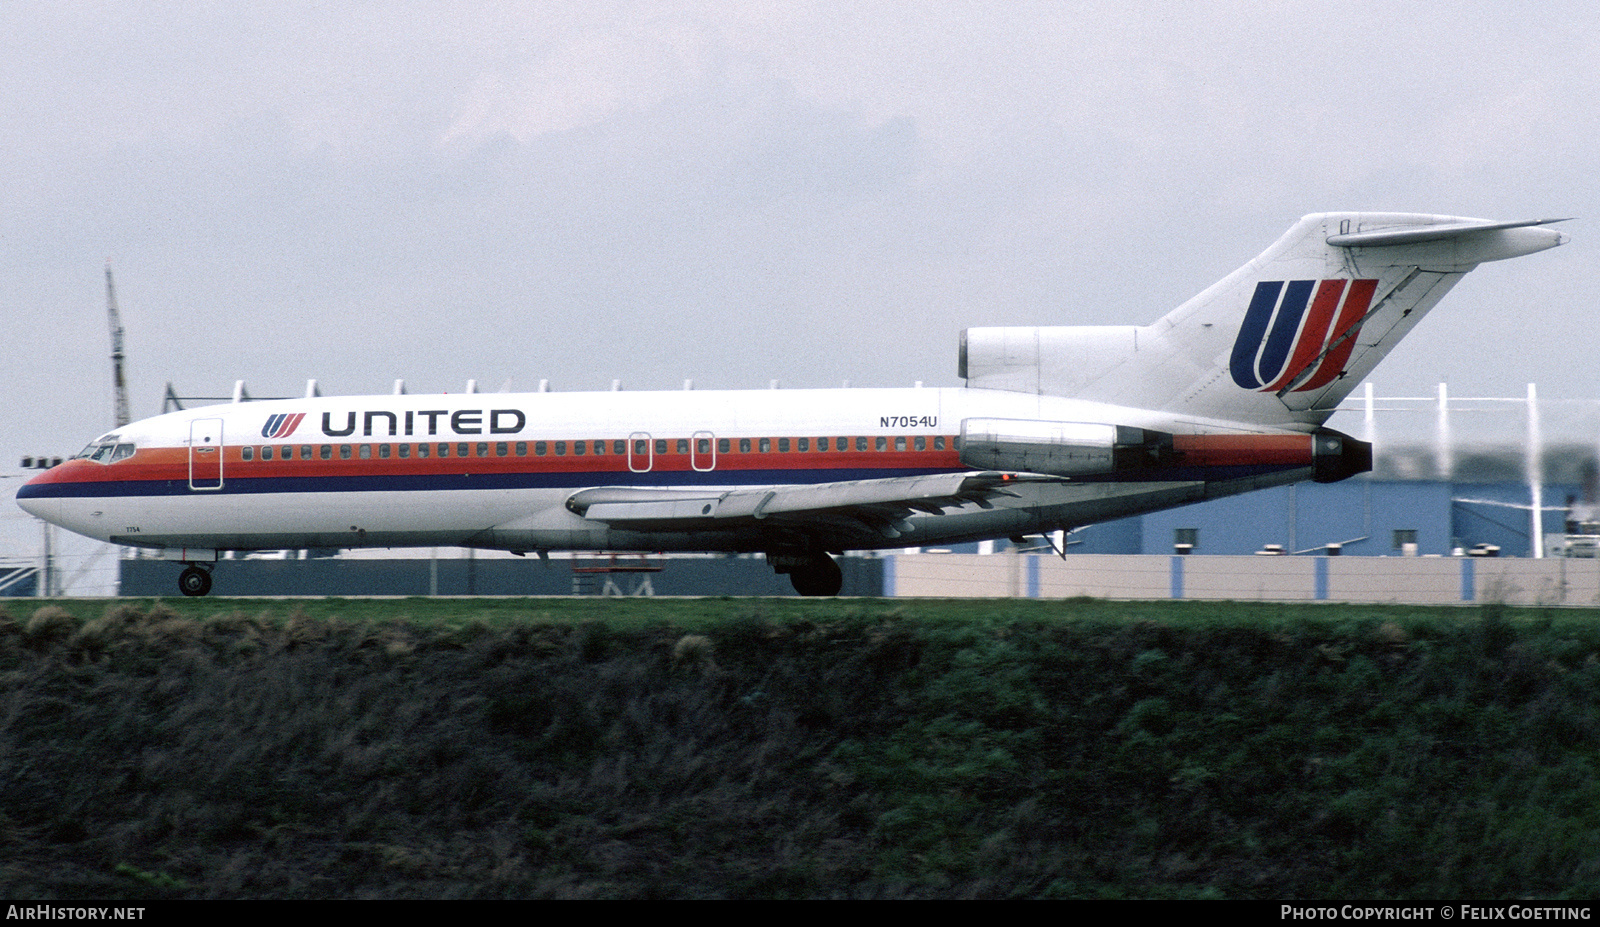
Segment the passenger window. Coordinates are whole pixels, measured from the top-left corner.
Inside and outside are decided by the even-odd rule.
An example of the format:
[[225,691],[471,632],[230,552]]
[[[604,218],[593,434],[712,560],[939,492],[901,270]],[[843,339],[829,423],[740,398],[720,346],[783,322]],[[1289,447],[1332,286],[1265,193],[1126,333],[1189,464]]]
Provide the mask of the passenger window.
[[621,439],[613,441],[613,453],[617,455],[622,455],[626,453],[626,441]]
[[575,441],[573,447],[575,456],[583,456],[586,451],[586,441]]
[[790,439],[786,438],[780,438],[778,441],[778,449],[780,453],[787,453],[790,449]]
[[527,456],[528,446],[527,442],[516,442],[516,456],[521,457]]
[[309,445],[302,445],[300,448],[300,460],[311,460],[313,457],[313,448]]
[[535,443],[534,448],[536,456],[545,456],[548,451],[548,442],[540,441]]
[[410,455],[410,444],[400,444],[398,447],[398,457],[402,459],[408,459]]
[[939,451],[945,450],[945,438],[942,436],[936,436],[934,439],[934,450]]
[[497,442],[495,448],[496,456],[501,457],[506,457],[509,453],[509,445],[505,442]]
[[261,459],[264,461],[269,461],[273,459],[273,448],[270,446],[263,446],[261,450]]
[[293,457],[293,447],[288,445],[280,447],[280,460],[287,461],[291,460]]
[[643,439],[634,441],[633,453],[635,457],[646,458],[649,454],[649,442]]
[[242,460],[249,461],[253,460],[255,450],[253,446],[244,446],[241,451]]
[[903,451],[907,450],[907,441],[905,436],[897,436],[894,440],[894,449],[897,451]]
[[796,444],[796,450],[799,452],[808,452],[810,449],[810,438],[798,438]]
[[447,458],[451,456],[451,446],[447,443],[439,443],[437,446],[437,456],[441,458]]
[[668,451],[668,441],[665,439],[657,439],[655,442],[655,453],[658,455],[665,455]]
[[556,441],[554,444],[554,450],[555,456],[566,456],[567,444],[565,441]]
[[426,443],[417,444],[417,458],[429,458],[431,446]]
[[489,446],[487,442],[481,442],[477,444],[477,456],[481,458],[488,457],[489,455]]
[[718,439],[718,454],[726,454],[731,452],[731,443],[730,439],[725,438],[721,439]]
[[379,456],[380,459],[389,459],[391,452],[391,447],[387,444],[382,444],[378,446]]
[[858,436],[856,439],[856,450],[860,452],[868,451],[869,447],[868,437],[863,436]]
[[771,452],[772,443],[770,438],[760,438],[758,444],[759,450],[763,453]]
[[321,445],[319,455],[321,460],[332,460],[332,447],[328,445]]
[[688,439],[677,439],[676,444],[677,453],[681,455],[687,455],[689,452],[689,443]]
[[819,452],[825,452],[829,450],[830,439],[827,437],[820,437],[818,440],[817,448]]
[[456,447],[456,456],[464,458],[470,456],[470,444],[463,442],[459,442]]
[[345,460],[351,459],[352,455],[352,446],[347,444],[339,446],[339,453],[340,459]]
[[750,453],[752,449],[752,444],[751,439],[745,438],[741,438],[739,444],[739,449],[741,453]]
[[606,454],[606,442],[603,440],[596,440],[594,443],[594,453],[597,455],[602,455]]
[[878,436],[875,440],[875,450],[881,452],[887,450],[888,445],[887,438],[883,436]]
[[707,438],[697,438],[696,443],[697,453],[702,454],[707,454],[711,453],[711,439]]
[[361,460],[370,459],[372,455],[371,445],[364,444],[359,447],[359,456]]
[[925,436],[917,436],[915,439],[914,446],[915,450],[920,451],[925,451],[927,442]]

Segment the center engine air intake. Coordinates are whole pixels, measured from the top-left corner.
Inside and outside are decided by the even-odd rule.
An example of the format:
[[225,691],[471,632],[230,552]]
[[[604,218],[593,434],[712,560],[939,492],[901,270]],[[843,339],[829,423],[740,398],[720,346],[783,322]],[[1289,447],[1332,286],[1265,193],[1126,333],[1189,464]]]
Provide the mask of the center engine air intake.
[[1120,425],[1012,419],[972,419],[963,420],[959,457],[964,465],[972,468],[1027,472],[1063,476],[1085,476],[1146,469],[1169,465],[1173,458],[1173,436],[1168,433]]

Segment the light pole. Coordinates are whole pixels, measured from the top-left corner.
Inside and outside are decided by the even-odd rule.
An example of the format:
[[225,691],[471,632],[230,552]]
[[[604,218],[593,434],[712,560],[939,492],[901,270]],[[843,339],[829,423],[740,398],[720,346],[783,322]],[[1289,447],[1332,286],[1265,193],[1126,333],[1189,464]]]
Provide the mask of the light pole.
[[[41,597],[50,598],[59,595],[59,583],[54,566],[54,527],[50,522],[39,519],[42,530],[42,545],[40,563],[38,569],[37,594]],[[20,466],[25,470],[46,470],[63,462],[60,456],[41,456],[26,456],[21,459]]]

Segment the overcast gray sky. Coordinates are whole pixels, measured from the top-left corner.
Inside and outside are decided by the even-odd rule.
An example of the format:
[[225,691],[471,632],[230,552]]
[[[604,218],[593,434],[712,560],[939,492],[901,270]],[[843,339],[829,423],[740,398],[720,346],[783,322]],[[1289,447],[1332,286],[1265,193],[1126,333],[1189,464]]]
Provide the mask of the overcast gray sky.
[[841,2],[122,2],[8,0],[0,12],[0,305],[7,323],[0,443],[6,455],[71,452],[112,423],[103,266],[113,263],[124,320],[135,418],[156,413],[166,381],[191,394],[225,393],[242,377],[255,395],[299,395],[313,376],[327,393],[388,392],[398,377],[414,392],[536,387],[542,377],[559,389],[727,387],[954,384],[957,332],[975,324],[1145,324],[1252,257],[1305,212],[1352,209],[1423,211],[1506,219],[1575,215],[1568,247],[1475,271],[1374,375],[1382,393],[1518,394],[1533,380],[1546,398],[1596,398],[1594,217],[1600,216],[1600,14],[1587,2]]

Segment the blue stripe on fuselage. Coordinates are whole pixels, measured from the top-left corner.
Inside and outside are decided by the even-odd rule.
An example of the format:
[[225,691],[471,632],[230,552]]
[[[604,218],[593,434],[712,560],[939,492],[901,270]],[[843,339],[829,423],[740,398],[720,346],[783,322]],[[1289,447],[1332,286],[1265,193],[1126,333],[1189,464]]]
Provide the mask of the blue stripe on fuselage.
[[953,471],[936,468],[875,469],[841,468],[798,470],[729,470],[695,471],[499,473],[479,472],[444,474],[383,474],[320,476],[225,477],[221,490],[192,490],[186,479],[97,481],[54,483],[20,487],[18,498],[69,498],[345,492],[418,492],[474,490],[578,489],[599,486],[635,486],[649,488],[683,487],[687,488],[816,483],[933,475]]
[[[410,474],[382,474],[319,476],[226,477],[221,490],[193,490],[185,479],[92,481],[20,486],[17,498],[99,498],[175,496],[262,495],[290,493],[385,492],[395,493],[476,490],[579,489],[600,486],[684,489],[808,484],[923,476],[962,471],[931,468],[872,469],[840,468],[835,469],[596,472]],[[1295,465],[1240,465],[1135,471],[1070,481],[1074,483],[1113,482],[1197,482],[1234,479],[1293,469]]]

